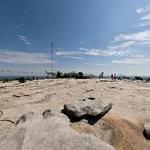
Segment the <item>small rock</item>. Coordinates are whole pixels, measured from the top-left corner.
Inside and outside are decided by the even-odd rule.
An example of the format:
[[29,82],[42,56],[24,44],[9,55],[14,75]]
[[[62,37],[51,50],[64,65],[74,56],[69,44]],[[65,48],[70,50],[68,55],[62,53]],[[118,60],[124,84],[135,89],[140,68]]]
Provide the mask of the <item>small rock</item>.
[[114,89],[117,87],[113,86],[111,87],[108,88]]
[[30,96],[30,94],[24,94],[24,96]]
[[21,97],[21,96],[17,94],[13,94],[14,97]]
[[95,100],[95,97],[90,97],[87,99],[91,100]]
[[89,90],[84,91],[86,92],[90,92],[95,90],[93,89],[89,89]]
[[51,112],[51,110],[45,110],[42,114],[44,119],[48,118],[49,116],[53,115]]
[[86,123],[87,123],[89,122],[85,119],[81,119],[81,122]]
[[78,101],[86,101],[86,99],[81,99]]

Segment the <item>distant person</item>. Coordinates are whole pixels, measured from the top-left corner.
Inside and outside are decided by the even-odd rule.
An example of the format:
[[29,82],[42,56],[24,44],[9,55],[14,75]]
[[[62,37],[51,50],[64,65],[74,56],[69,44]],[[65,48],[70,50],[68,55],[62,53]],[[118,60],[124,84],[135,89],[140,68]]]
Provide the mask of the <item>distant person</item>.
[[101,75],[99,75],[99,79],[101,79]]
[[101,72],[100,76],[98,77],[101,79],[103,79],[104,73],[105,72]]
[[114,81],[116,81],[116,77],[117,79],[116,74],[113,75]]
[[112,73],[111,76],[112,81],[114,77]]

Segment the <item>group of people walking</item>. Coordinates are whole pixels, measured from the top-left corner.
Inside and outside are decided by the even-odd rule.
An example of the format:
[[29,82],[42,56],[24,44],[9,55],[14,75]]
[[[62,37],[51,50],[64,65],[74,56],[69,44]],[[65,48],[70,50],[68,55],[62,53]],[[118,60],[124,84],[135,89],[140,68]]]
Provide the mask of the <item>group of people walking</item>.
[[[116,81],[117,78],[116,74],[111,74],[111,79],[115,81]],[[100,76],[99,74],[99,79],[103,79],[104,77],[104,72],[101,72]]]
[[116,77],[117,79],[116,74],[111,74],[111,79],[115,81],[116,81]]

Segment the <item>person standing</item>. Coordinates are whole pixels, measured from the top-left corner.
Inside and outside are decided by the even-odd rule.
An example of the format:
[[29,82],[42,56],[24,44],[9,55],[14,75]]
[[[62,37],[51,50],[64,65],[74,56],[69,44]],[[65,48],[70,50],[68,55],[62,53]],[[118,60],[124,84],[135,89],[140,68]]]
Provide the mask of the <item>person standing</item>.
[[114,77],[114,81],[116,81],[116,77],[117,78],[115,73],[113,79]]
[[113,80],[113,74],[111,74],[111,80]]
[[100,76],[101,80],[102,78],[103,80],[104,72],[101,72]]

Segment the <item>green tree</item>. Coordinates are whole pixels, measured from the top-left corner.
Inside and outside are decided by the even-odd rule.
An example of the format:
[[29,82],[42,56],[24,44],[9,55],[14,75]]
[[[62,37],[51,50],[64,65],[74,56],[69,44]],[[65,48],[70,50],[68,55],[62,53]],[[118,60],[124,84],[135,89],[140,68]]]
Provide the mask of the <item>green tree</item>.
[[67,74],[65,72],[63,76],[65,78],[67,78]]
[[83,73],[82,72],[78,72],[78,76],[80,80],[81,79],[83,78]]
[[56,75],[56,78],[61,78],[61,74],[59,70]]

